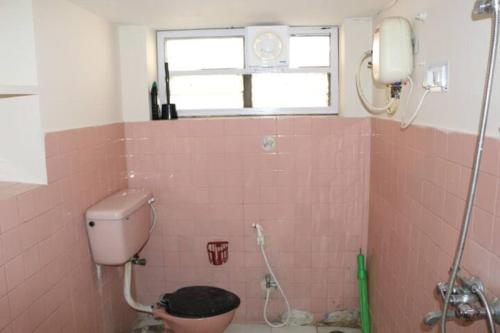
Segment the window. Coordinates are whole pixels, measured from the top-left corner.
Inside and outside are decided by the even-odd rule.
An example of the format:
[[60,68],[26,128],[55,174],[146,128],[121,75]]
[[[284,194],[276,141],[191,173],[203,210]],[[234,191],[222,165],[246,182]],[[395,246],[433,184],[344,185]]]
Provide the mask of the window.
[[336,27],[320,28],[303,28],[291,27],[289,45],[289,68],[257,69],[245,68],[245,29],[186,30],[182,31],[161,31],[157,33],[158,51],[158,77],[161,101],[165,102],[164,62],[169,62],[171,97],[171,101],[176,104],[180,116],[252,115],[289,114],[338,114],[338,33]]

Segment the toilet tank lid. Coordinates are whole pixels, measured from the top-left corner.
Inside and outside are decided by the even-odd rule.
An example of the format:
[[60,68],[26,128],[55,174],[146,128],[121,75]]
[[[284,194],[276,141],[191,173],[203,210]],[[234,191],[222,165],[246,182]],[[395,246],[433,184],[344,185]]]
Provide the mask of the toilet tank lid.
[[148,200],[152,198],[152,195],[150,191],[142,189],[128,189],[119,191],[107,197],[88,209],[86,215],[87,220],[119,220],[129,216],[143,205],[147,203]]

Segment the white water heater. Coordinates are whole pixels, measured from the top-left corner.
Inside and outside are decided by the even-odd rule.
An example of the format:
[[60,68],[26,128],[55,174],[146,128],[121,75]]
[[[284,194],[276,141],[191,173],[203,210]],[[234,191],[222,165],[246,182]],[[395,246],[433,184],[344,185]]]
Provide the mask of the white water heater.
[[400,17],[391,17],[383,20],[379,27],[375,30],[373,44],[373,53],[372,57],[373,69],[373,76],[376,81],[385,84],[391,84],[403,81],[409,77],[413,70],[413,65],[414,61],[413,56],[412,29],[410,23],[406,18]]

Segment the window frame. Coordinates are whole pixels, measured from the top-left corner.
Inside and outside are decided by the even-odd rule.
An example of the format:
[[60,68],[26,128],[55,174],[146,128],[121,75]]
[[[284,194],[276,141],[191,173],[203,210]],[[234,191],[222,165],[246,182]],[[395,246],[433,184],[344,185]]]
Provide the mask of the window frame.
[[[179,117],[237,116],[285,115],[315,114],[326,115],[339,115],[339,75],[338,26],[326,26],[324,27],[290,27],[290,36],[330,36],[330,67],[322,67],[284,68],[264,69],[214,69],[179,71],[171,71],[170,76],[193,75],[231,74],[242,75],[250,75],[256,73],[324,73],[330,75],[330,95],[331,105],[327,107],[297,107],[275,108],[248,108],[226,109],[186,109],[178,110]],[[157,69],[160,103],[166,103],[164,62],[166,39],[198,38],[239,37],[245,38],[245,28],[228,28],[226,29],[171,30],[167,31],[157,31]]]

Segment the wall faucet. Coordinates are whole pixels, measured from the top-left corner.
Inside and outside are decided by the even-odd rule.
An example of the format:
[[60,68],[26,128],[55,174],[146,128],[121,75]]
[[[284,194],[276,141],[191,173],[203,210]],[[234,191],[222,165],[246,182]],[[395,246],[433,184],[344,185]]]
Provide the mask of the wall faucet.
[[477,15],[488,14],[494,12],[494,11],[498,5],[498,0],[477,0],[474,5],[473,14]]
[[[476,277],[467,278],[462,273],[457,274],[458,285],[453,287],[449,303],[456,310],[447,312],[446,318],[456,318],[460,320],[469,322],[487,318],[491,316],[496,323],[500,325],[500,300],[496,299],[489,303],[486,297],[484,285],[480,279]],[[428,312],[423,319],[424,324],[431,327],[438,323],[443,316],[443,312]],[[450,287],[448,283],[440,282],[437,286],[437,290],[440,295],[444,299]]]

